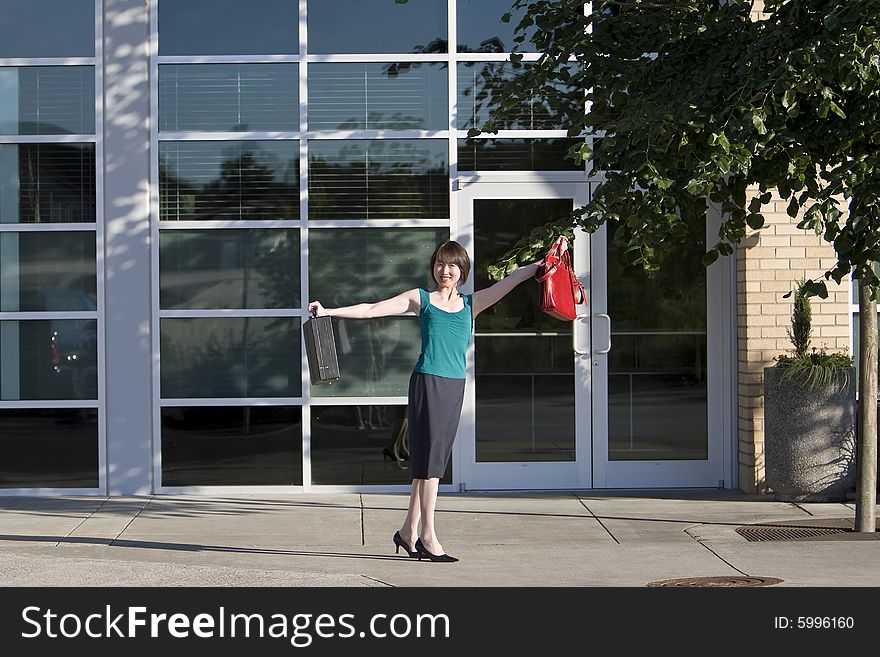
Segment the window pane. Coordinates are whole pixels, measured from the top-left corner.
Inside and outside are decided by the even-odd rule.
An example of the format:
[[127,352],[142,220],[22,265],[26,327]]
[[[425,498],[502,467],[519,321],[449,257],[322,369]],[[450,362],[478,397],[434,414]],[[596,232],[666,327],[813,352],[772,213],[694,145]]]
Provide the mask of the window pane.
[[296,64],[278,63],[274,64],[207,64],[163,65],[159,67],[159,131],[299,131],[298,73]]
[[706,335],[620,335],[615,331],[612,338],[615,354],[609,375],[609,460],[705,460],[708,454],[707,425]]
[[691,227],[691,249],[681,251],[676,259],[667,260],[661,272],[650,278],[640,269],[630,266],[624,243],[614,239],[608,249],[608,314],[613,318],[612,337],[613,348],[609,355],[609,460],[705,460],[708,450],[706,365],[707,355],[706,274],[701,262],[705,247],[705,226],[696,220]]
[[[367,406],[312,406],[311,460],[312,482],[319,485],[410,484],[408,441],[406,434],[406,406],[371,405]],[[441,483],[451,483],[451,459]]]
[[52,232],[0,233],[0,311],[96,311],[96,237],[94,232]]
[[257,407],[162,407],[162,486],[233,485],[302,485],[302,434],[301,411],[299,407]]
[[283,317],[245,318],[169,318],[160,320],[161,344],[161,395],[165,398],[185,398],[298,397],[301,393],[300,319]]
[[447,53],[447,0],[410,0],[404,4],[387,0],[308,0],[308,51],[314,53]]
[[98,468],[98,409],[66,408],[62,409],[0,409],[0,488],[95,488],[99,487]]
[[309,230],[309,278],[311,295],[329,308],[388,298],[408,289],[433,285],[430,269],[430,259],[437,244],[449,238],[448,228],[360,228],[352,229],[327,228]]
[[244,2],[236,0],[159,0],[158,7],[159,55],[234,55],[299,54],[298,36],[299,14],[298,2],[294,0],[251,0]]
[[[430,286],[430,258],[436,244],[448,238],[448,229],[385,229],[364,228],[360,229],[310,229],[310,289],[312,296],[330,308],[389,298],[409,288]],[[419,322],[413,317],[365,320],[334,320],[341,376],[340,380],[328,386],[312,386],[312,394],[317,396],[388,395],[407,395],[410,374],[420,351]]]
[[446,63],[343,63],[313,64],[309,66],[309,130],[404,129],[444,130],[449,128],[447,100],[448,96],[447,67]]
[[0,321],[0,400],[97,399],[97,321],[92,319],[76,320],[44,320]]
[[[510,52],[514,45],[514,29],[525,14],[524,9],[512,9],[513,0],[457,0],[457,30],[458,52],[482,52],[493,53]],[[528,40],[535,31],[534,26],[526,31],[526,39],[517,49],[522,52],[534,52],[536,47]],[[507,23],[502,22],[501,17],[506,13],[511,13],[511,20]]]
[[89,134],[95,133],[95,95],[94,66],[59,66],[55,67],[0,67],[0,134],[11,135]]
[[4,0],[0,17],[0,57],[20,58],[33,57],[93,57],[95,53],[95,0]]
[[551,170],[569,171],[584,170],[584,164],[577,165],[565,156],[569,147],[576,143],[583,143],[583,140],[565,139],[459,139],[458,143],[458,171]]
[[449,218],[448,143],[444,140],[422,140],[313,140],[309,142],[309,219],[420,219]]
[[[527,281],[477,317],[475,341],[476,457],[478,462],[572,461],[575,457],[574,360],[572,350],[571,324],[551,318],[540,311],[537,282]],[[571,198],[543,199],[509,199],[476,199],[473,206],[475,271],[474,290],[483,289],[493,284],[481,266],[494,260],[530,230],[568,215],[574,206]]]
[[94,223],[96,215],[95,144],[0,144],[0,223],[68,223],[79,222]]
[[[497,103],[495,98],[506,81],[511,80],[526,64],[467,62],[458,64],[457,128],[464,129],[482,126]],[[556,84],[550,90],[553,95],[550,103],[542,99],[525,103],[496,123],[497,129],[566,129],[571,122],[567,117],[578,107],[584,107],[584,90],[573,85],[567,86]]]
[[159,142],[160,220],[294,220],[299,218],[299,143],[295,141],[188,141],[184,142]]
[[300,263],[299,230],[286,229],[248,230],[230,229],[215,230],[173,230],[160,232],[160,307],[164,309],[275,308],[297,308],[300,304]]

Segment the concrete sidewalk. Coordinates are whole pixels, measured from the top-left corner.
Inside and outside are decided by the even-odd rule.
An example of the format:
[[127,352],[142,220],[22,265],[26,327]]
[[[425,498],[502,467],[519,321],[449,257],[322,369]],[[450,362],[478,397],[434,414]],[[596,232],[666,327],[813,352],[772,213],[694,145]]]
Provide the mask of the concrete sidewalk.
[[404,517],[407,501],[405,494],[351,494],[229,497],[59,498],[0,497],[0,586],[347,586],[356,587],[411,586],[641,586],[670,578],[729,576],[769,577],[784,580],[777,586],[880,586],[880,535],[844,533],[807,540],[748,541],[735,529],[758,523],[852,527],[854,504],[795,504],[726,491],[683,491],[600,494],[594,490],[563,493],[496,493],[440,494],[437,524],[445,549],[462,560],[455,564],[435,564],[395,555],[391,537]]

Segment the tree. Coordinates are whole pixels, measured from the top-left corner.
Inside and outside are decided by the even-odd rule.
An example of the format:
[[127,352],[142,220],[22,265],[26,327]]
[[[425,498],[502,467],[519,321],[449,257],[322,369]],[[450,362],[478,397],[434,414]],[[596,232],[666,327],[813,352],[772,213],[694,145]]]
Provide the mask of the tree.
[[[627,244],[634,264],[656,272],[688,237],[688,220],[705,214],[709,202],[717,204],[724,215],[717,242],[705,255],[706,266],[722,255],[730,255],[749,227],[759,229],[765,222],[760,210],[776,188],[802,229],[811,229],[833,244],[838,261],[824,276],[839,283],[848,274],[858,281],[861,329],[859,487],[856,517],[858,531],[874,531],[876,468],[877,327],[876,304],[880,282],[873,266],[880,258],[880,4],[877,0],[765,0],[760,20],[752,19],[753,0],[595,0],[585,13],[582,0],[515,0],[514,9],[526,11],[516,30],[521,44],[526,30],[537,26],[531,40],[542,54],[536,65],[523,69],[506,89],[496,111],[497,117],[553,88],[557,82],[572,82],[586,90],[586,103],[570,114],[569,136],[586,135],[585,143],[572,148],[568,155],[591,163],[605,177],[589,204],[576,211],[569,222],[535,230],[501,258],[491,270],[498,277],[548,247],[550,236],[579,226],[591,233],[607,222]],[[824,279],[810,283],[807,294],[828,297]],[[757,185],[758,193],[749,199],[748,187]],[[493,132],[491,118],[482,131]]]

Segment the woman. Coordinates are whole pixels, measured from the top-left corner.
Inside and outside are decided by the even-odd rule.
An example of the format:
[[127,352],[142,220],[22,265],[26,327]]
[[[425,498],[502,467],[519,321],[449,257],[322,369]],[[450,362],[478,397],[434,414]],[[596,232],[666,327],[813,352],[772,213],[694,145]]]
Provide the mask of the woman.
[[459,560],[445,553],[435,531],[434,517],[439,481],[446,469],[459,422],[465,386],[466,370],[466,353],[472,337],[474,319],[479,313],[495,304],[519,284],[535,275],[539,265],[535,263],[522,267],[490,287],[465,296],[458,292],[458,286],[466,282],[470,269],[470,259],[465,249],[454,240],[439,244],[431,258],[431,269],[435,285],[435,290],[411,289],[387,300],[337,308],[324,308],[317,300],[308,304],[312,314],[355,319],[375,318],[411,312],[419,316],[422,346],[420,355],[410,380],[408,398],[408,420],[410,463],[412,482],[408,512],[402,527],[392,536],[397,552],[402,546],[411,557],[426,557],[432,561],[453,562]]

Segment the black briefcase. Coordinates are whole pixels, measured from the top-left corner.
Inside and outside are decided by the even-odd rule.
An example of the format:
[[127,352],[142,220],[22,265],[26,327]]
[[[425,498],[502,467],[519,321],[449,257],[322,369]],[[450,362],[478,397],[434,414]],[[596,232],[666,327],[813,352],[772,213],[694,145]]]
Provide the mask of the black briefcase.
[[330,383],[340,378],[340,374],[332,322],[332,318],[328,315],[308,319],[303,326],[307,356],[312,384],[319,384]]

